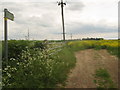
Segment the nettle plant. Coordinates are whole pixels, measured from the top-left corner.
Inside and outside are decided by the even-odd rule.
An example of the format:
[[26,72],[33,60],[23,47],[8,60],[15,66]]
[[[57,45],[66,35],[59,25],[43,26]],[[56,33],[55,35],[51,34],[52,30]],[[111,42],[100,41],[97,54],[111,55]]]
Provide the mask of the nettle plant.
[[29,49],[27,46],[25,51],[23,50],[19,58],[16,59],[12,58],[10,59],[8,63],[3,69],[3,75],[2,84],[3,88],[41,88],[50,87],[54,87],[57,82],[57,76],[55,72],[56,72],[56,68],[61,62],[58,58],[58,56],[50,53],[54,52],[54,50],[52,51],[48,48],[42,50],[39,48],[37,48]]

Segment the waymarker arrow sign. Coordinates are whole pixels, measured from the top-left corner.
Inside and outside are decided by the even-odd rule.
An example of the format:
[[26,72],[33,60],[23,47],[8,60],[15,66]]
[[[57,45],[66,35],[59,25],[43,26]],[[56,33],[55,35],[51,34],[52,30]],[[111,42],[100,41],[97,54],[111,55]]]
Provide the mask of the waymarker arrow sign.
[[14,15],[6,9],[4,9],[5,14],[5,18],[9,19],[13,21],[14,21]]

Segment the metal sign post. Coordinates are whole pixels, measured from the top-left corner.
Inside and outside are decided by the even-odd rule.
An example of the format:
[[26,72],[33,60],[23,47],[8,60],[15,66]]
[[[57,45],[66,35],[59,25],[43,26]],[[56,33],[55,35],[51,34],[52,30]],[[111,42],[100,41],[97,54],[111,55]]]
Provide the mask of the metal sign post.
[[65,41],[65,32],[64,19],[64,13],[63,8],[65,4],[66,6],[66,3],[63,3],[63,0],[60,0],[62,1],[57,4],[60,5],[61,5],[61,10],[62,18],[63,30],[63,41]]
[[7,35],[7,18],[4,17],[4,38],[5,42],[4,40],[4,46],[5,56],[5,60],[8,60],[8,48]]
[[9,19],[13,21],[14,19],[14,15],[11,13],[6,9],[4,9],[4,46],[5,56],[5,60],[8,60],[8,43],[7,39],[8,41],[7,34],[7,19]]

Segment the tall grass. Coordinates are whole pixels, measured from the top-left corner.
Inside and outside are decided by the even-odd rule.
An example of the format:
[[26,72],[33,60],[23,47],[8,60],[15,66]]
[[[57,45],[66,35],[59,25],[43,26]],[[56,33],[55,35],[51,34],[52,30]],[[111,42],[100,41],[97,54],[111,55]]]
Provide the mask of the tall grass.
[[68,47],[68,46],[64,46],[66,47],[62,48],[62,50],[56,54],[60,57],[58,59],[60,62],[61,63],[57,66],[55,71],[57,74],[56,73],[57,77],[55,78],[59,78],[59,82],[64,84],[62,85],[65,85],[65,82],[64,82],[67,78],[67,76],[70,70],[74,67],[76,63],[76,59],[74,55],[74,53],[71,48]]
[[0,41],[0,56],[2,53],[2,41]]
[[2,41],[0,41],[0,65],[2,65]]
[[2,82],[2,41],[0,41],[0,87],[2,87],[2,84],[1,86]]

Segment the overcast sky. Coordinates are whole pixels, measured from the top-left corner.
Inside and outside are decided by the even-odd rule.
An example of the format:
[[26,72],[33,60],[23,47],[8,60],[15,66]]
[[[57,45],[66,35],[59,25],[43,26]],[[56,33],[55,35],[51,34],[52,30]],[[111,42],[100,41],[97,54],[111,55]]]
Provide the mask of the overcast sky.
[[[33,39],[38,39],[42,40],[47,39],[49,40],[54,39],[62,39],[62,25],[61,14],[61,10],[60,6],[58,6],[56,2],[60,0],[23,0],[25,1],[19,0],[4,0],[0,2],[0,35],[3,34],[3,12],[4,8],[6,8],[15,15],[15,20],[13,21],[8,20],[8,38],[11,39],[25,39],[25,35],[26,37],[29,29],[30,37],[31,41]],[[64,8],[65,25],[66,39],[70,39],[71,32],[72,34],[74,39],[76,39],[88,37],[100,37],[108,39],[117,38],[118,38],[118,0],[65,0],[66,4],[67,4]],[[2,38],[5,36],[1,36],[0,38]]]

